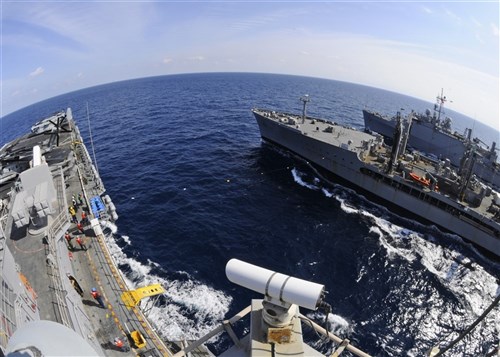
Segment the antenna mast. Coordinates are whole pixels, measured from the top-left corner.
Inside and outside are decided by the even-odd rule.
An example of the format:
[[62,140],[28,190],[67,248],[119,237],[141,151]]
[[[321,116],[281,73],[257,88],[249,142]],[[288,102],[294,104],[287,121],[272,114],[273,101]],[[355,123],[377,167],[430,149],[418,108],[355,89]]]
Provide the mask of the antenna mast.
[[302,123],[306,122],[305,121],[306,115],[306,106],[310,99],[308,94],[305,94],[304,96],[299,99],[303,102]]
[[443,95],[443,88],[441,91],[441,94],[436,97],[437,102],[435,106],[435,110],[436,110],[438,114],[436,123],[439,123],[440,121],[440,117],[442,113],[444,114],[443,110],[443,106],[446,101],[447,101],[446,96]]
[[87,119],[88,123],[89,133],[92,150],[93,154],[94,162],[95,169],[96,167],[97,174],[99,173],[98,168],[95,152],[93,141],[92,133],[91,128],[89,116],[89,111],[88,102],[86,102]]

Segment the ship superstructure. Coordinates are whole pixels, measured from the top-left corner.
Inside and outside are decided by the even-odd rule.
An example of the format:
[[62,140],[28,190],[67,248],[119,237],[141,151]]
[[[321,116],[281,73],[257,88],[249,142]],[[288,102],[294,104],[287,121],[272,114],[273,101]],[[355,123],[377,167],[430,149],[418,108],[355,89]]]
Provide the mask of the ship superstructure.
[[[443,107],[447,99],[442,93],[436,97],[436,101],[432,113],[429,109],[424,113],[411,112],[408,116],[413,121],[408,140],[409,147],[442,160],[449,160],[451,165],[456,168],[460,167],[462,158],[471,145],[475,147],[477,159],[473,170],[474,174],[496,188],[500,190],[500,164],[498,160],[498,150],[497,143],[493,142],[488,147],[480,138],[472,138],[472,130],[467,128],[463,134],[453,131],[451,118],[445,116]],[[377,112],[364,109],[363,113],[364,123],[366,130],[378,133],[387,138],[391,139],[398,120],[397,115],[390,117],[383,116]]]

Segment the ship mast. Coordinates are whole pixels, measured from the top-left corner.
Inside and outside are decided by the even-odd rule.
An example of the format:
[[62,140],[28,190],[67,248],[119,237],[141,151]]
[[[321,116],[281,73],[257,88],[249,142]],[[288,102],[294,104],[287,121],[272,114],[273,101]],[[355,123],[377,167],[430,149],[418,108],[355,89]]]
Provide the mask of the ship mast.
[[[436,97],[436,103],[434,106],[434,112],[435,110],[434,116],[435,120],[434,124],[436,125],[439,124],[441,115],[442,113],[444,114],[443,110],[443,106],[446,101],[447,101],[446,96],[443,95],[443,88],[441,91],[441,94]],[[437,119],[436,116],[436,111],[437,113]]]
[[399,111],[397,113],[396,120],[397,120],[393,136],[393,145],[391,151],[391,155],[390,160],[387,167],[386,172],[390,174],[393,170],[394,166],[399,158],[406,150],[406,148],[413,119],[413,112],[404,120]]
[[474,165],[476,161],[477,154],[476,151],[476,145],[470,142],[469,143],[462,159],[459,171],[460,176],[459,195],[459,199],[463,201],[464,199],[465,192],[467,188],[472,177]]
[[306,106],[310,99],[308,94],[305,94],[304,96],[299,99],[303,102],[302,120],[302,124],[303,123],[305,122],[306,114]]

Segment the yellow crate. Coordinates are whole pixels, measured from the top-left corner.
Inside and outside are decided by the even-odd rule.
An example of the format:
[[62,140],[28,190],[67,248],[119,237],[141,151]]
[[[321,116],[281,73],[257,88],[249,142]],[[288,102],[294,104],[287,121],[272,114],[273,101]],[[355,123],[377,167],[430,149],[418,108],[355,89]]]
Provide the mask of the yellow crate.
[[133,340],[136,347],[137,348],[142,348],[146,346],[146,342],[140,332],[136,330],[135,330],[130,333],[132,340]]

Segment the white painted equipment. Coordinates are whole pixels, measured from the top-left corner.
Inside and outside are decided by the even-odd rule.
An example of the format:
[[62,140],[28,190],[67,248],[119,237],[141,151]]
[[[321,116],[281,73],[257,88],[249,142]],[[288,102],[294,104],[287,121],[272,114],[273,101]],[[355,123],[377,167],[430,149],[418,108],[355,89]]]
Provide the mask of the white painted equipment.
[[33,147],[33,156],[32,167],[34,167],[38,166],[42,163],[42,159],[41,150],[40,146],[37,145]]
[[316,309],[323,296],[324,290],[324,285],[319,284],[292,277],[263,268],[235,259],[231,259],[226,266],[226,275],[229,280],[234,283],[265,295],[265,300],[278,305],[285,307],[295,304],[312,310]]

